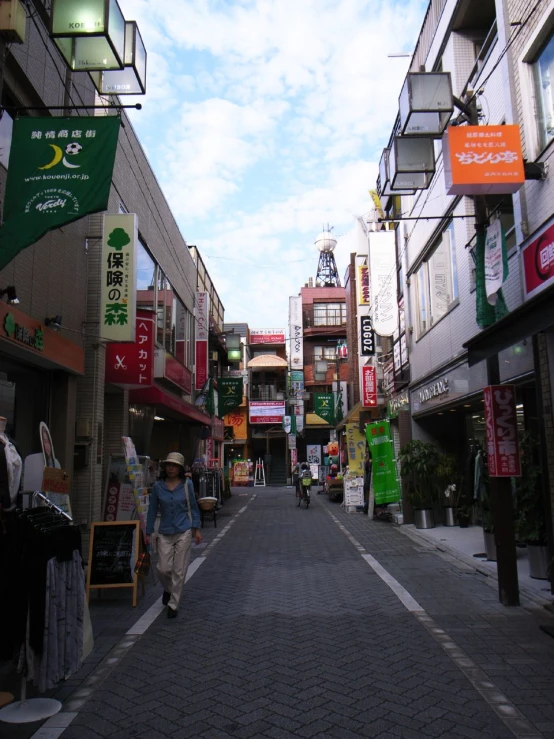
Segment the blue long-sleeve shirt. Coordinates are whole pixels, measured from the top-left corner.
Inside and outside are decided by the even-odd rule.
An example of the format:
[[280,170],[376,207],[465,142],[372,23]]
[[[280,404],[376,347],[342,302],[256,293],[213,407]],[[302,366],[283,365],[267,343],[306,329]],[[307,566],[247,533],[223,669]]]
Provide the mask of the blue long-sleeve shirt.
[[[162,514],[158,533],[165,535],[182,533],[191,528],[200,528],[200,514],[191,480],[187,478],[186,483],[180,482],[174,490],[170,490],[164,481],[159,481],[154,484],[151,492],[147,518],[146,531],[148,535],[153,534],[155,521],[158,511]],[[188,494],[192,519],[192,526],[188,513],[185,494]]]

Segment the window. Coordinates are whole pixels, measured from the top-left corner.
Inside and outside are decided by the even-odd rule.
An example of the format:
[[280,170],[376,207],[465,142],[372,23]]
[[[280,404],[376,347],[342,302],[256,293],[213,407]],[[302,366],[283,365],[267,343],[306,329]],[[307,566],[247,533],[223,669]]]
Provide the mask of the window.
[[322,359],[335,360],[336,358],[336,346],[314,346],[313,350],[314,352],[314,360],[324,360]]
[[536,100],[536,114],[539,138],[539,145],[542,150],[554,139],[554,33],[549,40],[532,65]]
[[453,243],[453,223],[443,232],[438,242],[415,274],[416,291],[415,296],[418,336],[422,335],[441,319],[451,308],[458,297],[458,284],[455,251]]
[[314,326],[320,326],[343,325],[346,323],[346,305],[343,303],[314,303],[313,308],[314,322]]

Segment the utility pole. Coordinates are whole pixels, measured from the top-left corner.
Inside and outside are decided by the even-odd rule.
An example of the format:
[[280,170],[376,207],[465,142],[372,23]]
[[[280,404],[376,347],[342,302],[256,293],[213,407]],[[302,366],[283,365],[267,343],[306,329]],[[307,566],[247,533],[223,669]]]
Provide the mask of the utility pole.
[[[519,606],[519,592],[515,538],[513,505],[510,478],[490,477],[489,482],[491,509],[494,527],[494,534],[497,556],[497,567],[499,598],[501,603],[506,606]],[[488,220],[484,198],[480,196],[474,196],[475,218],[475,226],[476,232],[481,233],[485,231]],[[470,125],[479,125],[479,119],[475,95],[467,105],[454,97],[455,104],[462,112]],[[488,385],[501,385],[498,354],[494,354],[486,360]]]

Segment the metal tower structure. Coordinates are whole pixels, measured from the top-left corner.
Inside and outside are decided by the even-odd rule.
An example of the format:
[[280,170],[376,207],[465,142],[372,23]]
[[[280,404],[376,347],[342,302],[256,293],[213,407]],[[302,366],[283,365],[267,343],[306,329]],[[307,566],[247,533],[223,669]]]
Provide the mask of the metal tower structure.
[[323,230],[315,240],[315,245],[320,253],[316,278],[316,286],[323,287],[340,287],[340,280],[333,252],[336,246],[337,242],[331,232],[332,228],[327,225],[327,230]]

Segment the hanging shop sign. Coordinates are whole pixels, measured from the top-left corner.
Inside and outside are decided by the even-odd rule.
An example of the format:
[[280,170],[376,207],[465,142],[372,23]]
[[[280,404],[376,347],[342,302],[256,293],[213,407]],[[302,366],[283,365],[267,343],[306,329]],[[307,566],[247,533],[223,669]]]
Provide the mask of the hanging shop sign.
[[335,401],[333,393],[314,393],[314,411],[315,415],[325,422],[330,424],[334,424],[334,403]]
[[249,422],[257,424],[281,424],[285,411],[285,405],[284,401],[251,401],[249,405]]
[[366,438],[370,449],[372,464],[372,482],[375,498],[375,505],[398,502],[399,497],[399,489],[390,424],[387,420],[366,425]]
[[485,278],[485,287],[487,300],[490,305],[496,305],[498,294],[509,274],[509,269],[506,244],[504,232],[499,218],[494,223],[487,228],[485,234],[484,264]]
[[196,330],[195,353],[195,390],[202,390],[208,378],[208,349],[209,327],[209,296],[208,292],[200,291],[196,293]]
[[529,299],[554,284],[554,223],[551,223],[536,236],[522,250],[522,263],[523,267],[525,299]]
[[86,215],[107,210],[121,118],[117,116],[80,117],[68,125],[68,118],[23,116],[14,120],[3,211],[3,224],[0,230],[0,271],[21,251],[36,242],[49,231],[77,220]]
[[303,369],[303,333],[302,310],[302,302],[300,296],[291,296],[289,299],[289,328],[290,346],[289,350],[291,367],[293,369]]
[[373,298],[373,328],[378,335],[385,336],[392,336],[398,325],[398,306],[396,292],[396,231],[377,231],[369,233],[369,252],[371,283],[371,294]]
[[285,344],[285,329],[250,329],[250,344]]
[[310,464],[315,464],[320,465],[322,462],[321,449],[321,445],[308,444],[306,447],[306,461]]
[[367,265],[358,265],[358,305],[362,306],[366,306],[370,304],[370,291],[369,268]]
[[243,398],[243,382],[242,378],[222,377],[218,379],[218,405],[217,414],[221,419],[228,413],[241,405]]
[[364,473],[364,468],[366,444],[365,436],[360,432],[358,424],[345,424],[349,472],[354,475],[363,477]]
[[364,408],[377,406],[377,390],[376,371],[374,366],[363,366],[361,369],[361,401]]
[[101,297],[100,302],[101,338],[110,341],[135,342],[136,296],[136,258],[138,238],[138,220],[135,214],[104,215],[101,273]]
[[391,418],[397,416],[398,412],[409,409],[409,396],[408,391],[405,391],[390,399],[388,405],[388,414]]
[[519,125],[497,125],[495,126],[450,126],[443,138],[443,155],[446,186],[448,195],[468,195],[509,194],[517,192],[525,182],[525,176],[519,129]]
[[360,352],[361,356],[375,356],[375,333],[373,329],[371,318],[370,316],[362,316],[360,319],[360,333],[361,331]]
[[244,442],[245,444],[248,434],[248,425],[247,412],[246,408],[238,408],[225,415],[224,420],[224,425],[227,429],[231,429],[232,433],[231,439],[236,442]]
[[516,397],[515,385],[496,385],[483,387],[484,406],[489,477],[516,477],[521,475],[521,468],[517,424]]
[[135,342],[129,343],[109,343],[106,347],[105,372],[105,382],[128,388],[148,387],[153,385],[154,371],[154,340],[155,336],[154,313],[138,308],[136,318]]

